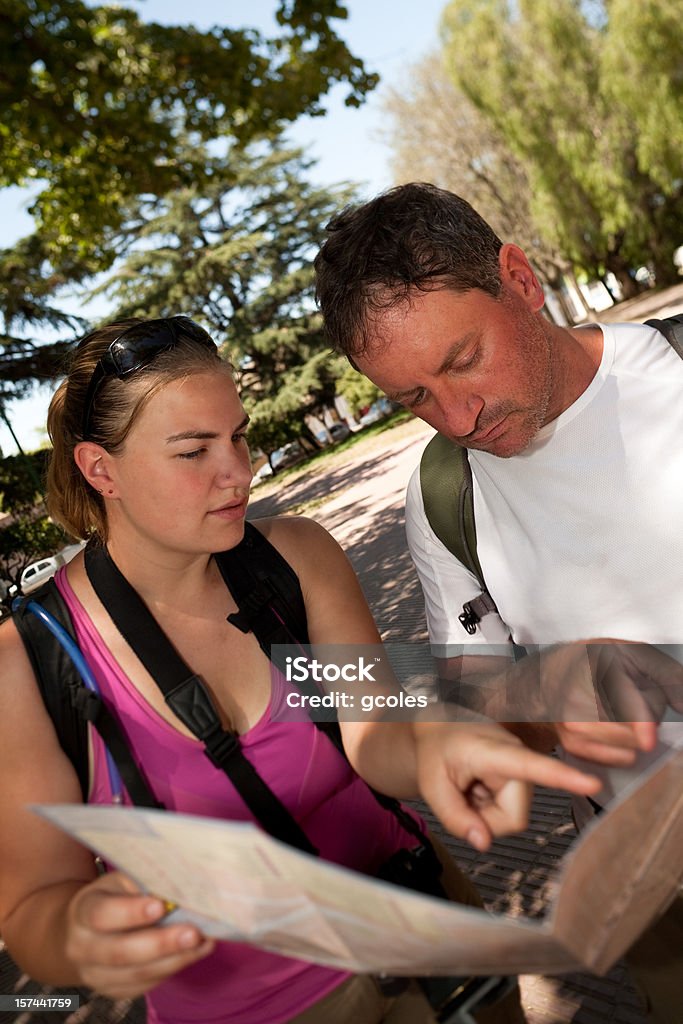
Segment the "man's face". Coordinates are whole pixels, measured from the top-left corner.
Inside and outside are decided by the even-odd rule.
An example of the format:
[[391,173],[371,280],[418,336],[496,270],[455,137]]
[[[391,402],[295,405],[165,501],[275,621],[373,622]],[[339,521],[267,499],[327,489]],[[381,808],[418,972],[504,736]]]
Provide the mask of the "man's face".
[[353,357],[358,368],[385,392],[456,443],[502,457],[510,457],[524,451],[541,427],[562,411],[559,396],[554,395],[553,364],[549,327],[528,298],[505,286],[497,299],[478,289],[460,293],[445,288],[426,292],[414,291],[409,301],[374,319],[371,343],[365,354]]

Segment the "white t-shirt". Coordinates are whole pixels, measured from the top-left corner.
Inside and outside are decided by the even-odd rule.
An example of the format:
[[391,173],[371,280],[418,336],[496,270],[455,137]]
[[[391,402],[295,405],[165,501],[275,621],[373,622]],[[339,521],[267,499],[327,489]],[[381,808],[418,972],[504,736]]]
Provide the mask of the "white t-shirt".
[[424,591],[430,636],[438,656],[457,656],[466,644],[473,655],[483,642],[507,645],[510,636],[520,645],[548,644],[605,636],[656,643],[678,644],[683,638],[683,362],[657,330],[636,324],[602,325],[604,344],[601,364],[589,387],[564,413],[543,428],[525,452],[506,460],[478,450],[468,452],[473,476],[477,550],[486,583],[500,613],[486,616],[474,636],[469,636],[458,619],[463,603],[480,594],[479,583],[435,537],[426,519],[417,469],[408,486],[406,517],[408,542]]
[[437,540],[425,516],[418,469],[409,482],[406,510],[407,541],[422,584],[433,651],[439,657],[493,653],[510,655],[510,637],[522,646],[552,644],[603,636],[668,645],[683,645],[683,362],[657,330],[636,324],[601,325],[605,343],[600,367],[586,391],[559,417],[544,427],[523,454],[506,459],[470,450],[478,556],[486,583],[499,611],[485,616],[472,637],[457,620],[464,603],[480,594],[479,581]]

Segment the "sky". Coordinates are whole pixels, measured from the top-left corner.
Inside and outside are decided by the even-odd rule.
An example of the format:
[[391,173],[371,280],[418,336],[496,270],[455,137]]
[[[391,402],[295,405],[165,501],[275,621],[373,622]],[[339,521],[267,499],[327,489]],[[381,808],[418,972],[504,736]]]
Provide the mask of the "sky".
[[[361,186],[361,195],[371,196],[392,184],[389,164],[390,152],[381,137],[383,87],[401,88],[409,76],[409,67],[437,45],[439,19],[447,0],[344,0],[349,13],[348,20],[335,22],[337,32],[346,42],[353,54],[363,59],[367,70],[380,73],[380,84],[360,109],[344,107],[345,85],[333,87],[325,102],[328,114],[323,118],[302,118],[287,132],[290,139],[318,161],[309,174],[312,180],[328,186],[343,181],[353,181]],[[273,16],[277,0],[196,0],[189,6],[185,0],[126,0],[121,5],[134,8],[144,20],[170,24],[193,24],[205,30],[217,24],[233,27],[254,27],[269,35],[277,31]],[[7,405],[7,412],[21,445],[28,451],[44,444],[44,426],[51,390],[42,387],[30,398]],[[3,248],[32,229],[32,221],[26,211],[31,197],[23,189],[11,188],[0,191],[0,222],[3,226]],[[5,455],[15,452],[16,447],[5,425],[0,422],[0,447]]]

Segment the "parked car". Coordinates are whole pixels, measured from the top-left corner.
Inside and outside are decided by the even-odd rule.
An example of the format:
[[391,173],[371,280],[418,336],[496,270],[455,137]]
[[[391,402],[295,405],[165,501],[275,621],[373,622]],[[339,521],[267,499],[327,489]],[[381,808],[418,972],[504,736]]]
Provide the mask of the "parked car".
[[393,412],[400,408],[400,404],[391,400],[385,396],[380,398],[372,404],[366,413],[360,417],[359,423],[362,427],[378,421],[388,416]]
[[298,441],[288,443],[271,454],[271,464],[274,471],[278,471],[292,466],[301,461],[307,456]]
[[20,580],[20,591],[24,594],[29,594],[35,590],[55,574],[58,568],[65,563],[64,557],[60,554],[46,557],[29,564],[23,571]]
[[328,429],[328,430],[333,442],[339,442],[344,440],[351,435],[351,431],[348,425],[340,421],[332,424]]
[[265,461],[254,473],[252,480],[252,487],[257,486],[257,485],[273,475],[273,470],[269,462]]

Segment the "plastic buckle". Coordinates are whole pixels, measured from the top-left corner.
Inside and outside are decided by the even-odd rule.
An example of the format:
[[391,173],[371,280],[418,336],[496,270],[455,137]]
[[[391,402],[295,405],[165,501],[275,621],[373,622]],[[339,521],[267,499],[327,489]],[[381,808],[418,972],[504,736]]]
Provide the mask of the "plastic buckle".
[[473,608],[471,602],[466,602],[463,606],[463,611],[458,617],[460,622],[469,635],[475,635],[477,625],[480,621],[480,617]]
[[82,716],[87,721],[94,723],[96,722],[102,706],[102,702],[100,696],[93,691],[88,689],[84,686],[75,686],[72,692],[72,705]]
[[207,752],[210,759],[216,767],[222,768],[227,760],[240,750],[239,736],[221,729],[202,738]]

